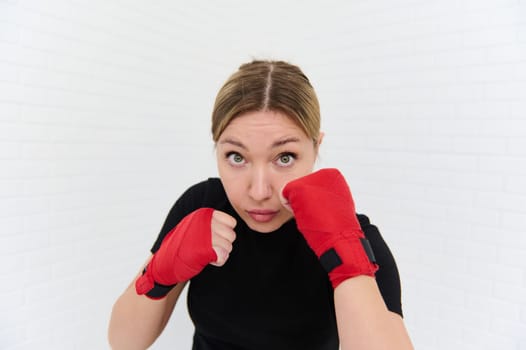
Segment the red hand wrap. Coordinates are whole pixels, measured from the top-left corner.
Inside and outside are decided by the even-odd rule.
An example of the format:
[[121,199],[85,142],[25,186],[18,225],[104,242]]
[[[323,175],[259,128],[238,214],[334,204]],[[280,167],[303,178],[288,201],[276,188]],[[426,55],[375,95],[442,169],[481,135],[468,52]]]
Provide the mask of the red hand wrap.
[[373,276],[379,267],[368,257],[373,254],[363,248],[370,248],[356,217],[354,204],[350,190],[344,178],[337,169],[323,169],[288,183],[283,190],[283,195],[292,209],[299,229],[304,236],[308,244],[319,258],[323,265],[329,273],[329,277],[334,288],[346,279],[359,275],[366,275]]
[[201,208],[191,213],[181,220],[179,224],[167,234],[162,243],[160,248],[153,256],[146,269],[145,273],[136,280],[135,286],[138,294],[145,294],[154,288],[156,283],[165,286],[170,286],[190,279],[202,271],[203,268],[209,263],[217,260],[217,256],[212,247],[211,234],[211,222],[214,209],[208,208]]

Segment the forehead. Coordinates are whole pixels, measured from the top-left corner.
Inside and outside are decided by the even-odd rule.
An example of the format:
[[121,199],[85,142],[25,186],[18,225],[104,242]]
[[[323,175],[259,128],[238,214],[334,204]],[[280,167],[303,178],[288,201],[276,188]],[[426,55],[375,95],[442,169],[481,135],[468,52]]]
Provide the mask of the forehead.
[[220,137],[220,139],[227,137],[252,137],[265,135],[265,137],[278,138],[288,135],[303,138],[308,138],[304,131],[297,124],[290,116],[278,111],[255,111],[243,114],[233,119],[227,126]]

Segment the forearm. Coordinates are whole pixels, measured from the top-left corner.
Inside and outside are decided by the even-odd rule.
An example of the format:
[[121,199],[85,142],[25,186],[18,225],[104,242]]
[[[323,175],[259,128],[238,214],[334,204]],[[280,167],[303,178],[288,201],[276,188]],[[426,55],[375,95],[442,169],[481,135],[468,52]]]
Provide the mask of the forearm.
[[111,316],[108,333],[108,338],[112,349],[117,350],[121,349],[132,350],[146,349],[153,343],[162,332],[168,321],[179,296],[184,287],[184,282],[175,286],[166,297],[160,300],[153,300],[143,295],[137,295],[135,288],[135,279],[122,295],[118,299],[114,305]]
[[337,319],[338,329],[342,350],[400,350],[413,349],[411,342],[404,325],[402,318],[391,312],[386,307],[374,278],[366,276],[358,276],[344,281],[334,290],[334,299]]

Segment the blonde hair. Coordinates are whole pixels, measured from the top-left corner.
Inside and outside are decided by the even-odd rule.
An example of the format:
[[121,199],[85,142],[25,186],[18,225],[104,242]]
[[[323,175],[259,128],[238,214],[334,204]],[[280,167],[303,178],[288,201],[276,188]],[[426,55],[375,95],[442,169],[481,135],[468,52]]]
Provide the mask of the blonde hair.
[[309,137],[316,143],[319,137],[320,129],[320,108],[316,94],[309,80],[299,67],[283,61],[271,61],[255,60],[251,62],[241,65],[237,71],[232,75],[228,79],[218,92],[215,102],[212,115],[212,134],[214,142],[217,142],[221,134],[232,120],[244,113],[256,111],[279,111],[290,117],[305,133]]

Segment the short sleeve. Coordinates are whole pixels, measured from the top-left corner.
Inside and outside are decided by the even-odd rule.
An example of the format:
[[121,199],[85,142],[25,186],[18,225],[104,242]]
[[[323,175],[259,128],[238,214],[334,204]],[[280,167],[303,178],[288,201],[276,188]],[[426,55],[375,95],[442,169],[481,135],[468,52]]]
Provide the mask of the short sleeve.
[[403,317],[401,301],[401,286],[399,274],[395,260],[389,248],[380,233],[377,227],[371,224],[367,216],[359,214],[357,216],[363,231],[370,243],[378,264],[379,268],[376,274],[376,280],[380,291],[386,305],[389,310],[398,314]]

